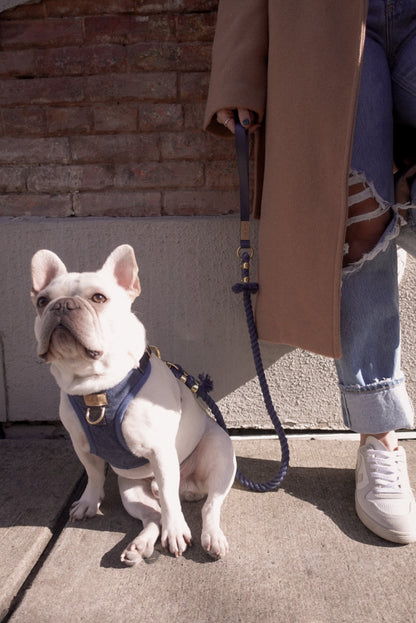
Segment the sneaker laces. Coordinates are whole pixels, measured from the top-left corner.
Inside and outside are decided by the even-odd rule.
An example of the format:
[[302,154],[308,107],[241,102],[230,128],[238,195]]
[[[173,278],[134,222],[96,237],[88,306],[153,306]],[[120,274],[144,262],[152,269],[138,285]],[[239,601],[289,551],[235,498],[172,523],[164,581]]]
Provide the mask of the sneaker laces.
[[402,494],[404,490],[402,479],[402,474],[405,470],[405,457],[396,450],[392,452],[386,451],[386,452],[374,449],[369,452],[367,456],[367,463],[374,482],[374,492],[380,494]]

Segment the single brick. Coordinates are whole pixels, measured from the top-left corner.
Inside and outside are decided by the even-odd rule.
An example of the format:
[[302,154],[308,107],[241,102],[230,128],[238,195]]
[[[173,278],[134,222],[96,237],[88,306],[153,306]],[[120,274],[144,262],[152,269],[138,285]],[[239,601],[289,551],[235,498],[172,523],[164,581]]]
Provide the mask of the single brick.
[[182,190],[180,191],[171,190],[164,193],[163,214],[170,216],[212,215],[224,215],[238,212],[239,208],[239,199],[237,191],[209,191],[211,190],[202,191]]
[[97,101],[104,102],[114,100],[119,101],[124,99],[145,100],[171,100],[176,99],[177,93],[177,81],[175,73],[158,73],[111,74],[99,76],[89,76],[85,78],[85,85],[86,97],[91,101]]
[[125,191],[113,192],[107,191],[102,193],[77,193],[74,197],[74,209],[76,216],[136,217],[141,217],[160,216],[161,212],[161,192],[137,192]]
[[0,192],[5,193],[22,192],[26,190],[26,168],[13,165],[11,166],[0,166]]
[[190,72],[186,71],[181,73],[179,79],[179,88],[181,101],[202,101],[205,103],[207,98],[209,81],[209,72]]
[[184,112],[185,121],[184,126],[187,129],[193,129],[200,130],[203,126],[204,117],[206,104],[203,102],[197,102],[195,103],[188,103],[183,106]]
[[138,115],[137,110],[137,106],[129,104],[121,105],[115,103],[112,105],[97,105],[93,107],[94,129],[98,132],[133,132],[137,130],[137,119]]
[[179,71],[185,68],[189,71],[208,71],[211,61],[211,45],[202,43],[170,43],[150,42],[148,43],[140,43],[132,45],[127,48],[127,60],[130,70],[158,71]]
[[139,104],[139,128],[142,131],[169,130],[179,130],[183,128],[184,124],[183,108],[180,104],[160,103]]
[[78,19],[37,19],[33,20],[11,21],[0,20],[0,38],[3,49],[12,48],[37,47],[47,47],[71,45],[81,45],[83,41],[82,26],[82,20]]
[[27,187],[29,191],[42,192],[58,192],[88,190],[99,190],[113,187],[114,171],[112,165],[85,165],[49,166],[39,166],[30,170],[27,177]]
[[81,134],[90,133],[93,128],[93,114],[91,109],[87,106],[83,107],[79,106],[50,106],[46,108],[46,117],[47,129],[49,134],[70,134],[77,133]]
[[129,12],[134,12],[134,8],[138,1],[141,5],[141,0],[100,0],[97,4],[97,0],[71,0],[71,2],[62,2],[62,0],[45,0],[47,16],[63,17],[72,16],[79,16],[101,14],[113,14]]
[[183,12],[193,12],[193,11],[197,12],[216,11],[218,4],[218,0],[181,0],[181,4]]
[[18,106],[11,108],[4,108],[2,112],[3,120],[4,134],[10,136],[45,136],[46,132],[46,117],[45,108],[38,106],[32,106]]
[[210,161],[206,163],[205,170],[205,184],[207,188],[238,188],[239,182],[237,164],[236,159],[232,160]]
[[116,168],[115,183],[115,187],[126,188],[130,188],[134,187],[143,188],[168,188],[199,187],[203,184],[204,176],[203,167],[202,163],[196,162],[180,162],[173,161],[169,162],[153,162],[143,163],[135,166],[121,165]]
[[71,137],[70,140],[73,161],[77,163],[83,162],[92,163],[110,163],[135,162],[159,159],[158,136],[151,134],[127,134],[105,135],[78,137]]
[[0,195],[0,216],[11,216],[15,217],[24,216],[42,216],[58,218],[67,217],[72,215],[72,200],[71,195],[67,194],[60,195],[19,193],[17,194],[4,194]]
[[176,159],[218,160],[234,158],[234,141],[216,137],[202,131],[186,131],[175,133],[165,133],[161,135],[160,142],[161,155],[163,160]]
[[123,71],[125,62],[125,48],[122,46],[110,45],[95,45],[97,46],[75,47],[62,47],[43,50],[38,50],[35,55],[36,70],[38,75],[56,76],[63,75],[67,76],[96,74],[106,72]]
[[194,14],[185,13],[176,17],[177,25],[177,41],[208,41],[212,42],[215,34],[216,17],[216,13],[192,13]]
[[58,77],[48,78],[44,78],[24,79],[13,78],[13,79],[0,79],[0,105],[25,104],[68,102],[78,102],[84,100],[84,78],[80,77]]
[[68,139],[64,138],[26,138],[12,137],[10,138],[4,137],[0,139],[0,163],[8,164],[31,163],[68,163],[70,159],[70,155]]
[[89,43],[117,43],[125,45],[139,42],[155,40],[162,41],[175,39],[175,22],[173,17],[165,14],[155,15],[147,15],[141,16],[124,14],[126,15],[110,15],[85,17],[84,24],[85,40]]
[[5,76],[34,76],[36,71],[35,60],[35,53],[33,49],[27,49],[23,50],[8,50],[0,52],[0,75]]

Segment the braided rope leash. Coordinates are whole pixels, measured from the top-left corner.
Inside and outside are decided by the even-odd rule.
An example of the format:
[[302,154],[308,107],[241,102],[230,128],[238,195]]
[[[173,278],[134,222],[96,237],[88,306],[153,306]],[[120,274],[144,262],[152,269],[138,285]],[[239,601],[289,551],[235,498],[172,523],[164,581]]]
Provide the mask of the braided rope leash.
[[[272,401],[267,380],[265,375],[254,317],[251,299],[251,294],[256,292],[258,288],[258,284],[247,282],[233,285],[233,293],[243,293],[243,300],[253,357],[258,378],[263,397],[268,413],[279,439],[281,448],[281,460],[280,467],[275,477],[263,483],[256,483],[245,477],[241,472],[237,471],[237,477],[241,483],[252,490],[264,492],[278,488],[281,484],[287,473],[289,466],[290,454],[287,439],[283,428],[278,417]],[[249,264],[249,253],[243,253],[241,257],[244,265]],[[249,269],[245,267],[242,270],[243,274]]]
[[[263,366],[251,299],[251,295],[257,292],[259,284],[250,282],[250,261],[253,255],[249,237],[249,165],[248,138],[247,133],[237,121],[236,123],[236,144],[240,183],[241,240],[241,245],[238,250],[238,256],[241,261],[242,281],[232,286],[233,293],[243,293],[243,300],[250,340],[255,366],[266,408],[280,442],[281,450],[281,458],[280,467],[274,478],[262,483],[255,482],[246,477],[238,468],[236,476],[242,485],[256,492],[265,492],[278,488],[287,474],[290,456],[286,435],[274,408]],[[199,375],[198,379],[189,374],[179,365],[166,362],[174,375],[179,379],[194,393],[206,403],[220,426],[228,433],[224,419],[218,406],[208,393],[214,388],[209,376]]]
[[267,491],[279,487],[287,473],[289,466],[290,454],[286,436],[273,404],[264,370],[252,306],[251,295],[258,291],[258,283],[250,282],[250,261],[254,255],[250,240],[250,213],[249,190],[249,149],[248,134],[236,118],[235,125],[236,129],[235,138],[240,190],[240,218],[241,222],[240,245],[237,254],[241,261],[241,282],[234,285],[232,289],[234,293],[242,293],[253,358],[263,397],[269,416],[280,441],[281,451],[281,461],[279,470],[275,477],[265,483],[257,483],[245,478],[243,474],[238,473],[239,481],[249,488],[258,491]]

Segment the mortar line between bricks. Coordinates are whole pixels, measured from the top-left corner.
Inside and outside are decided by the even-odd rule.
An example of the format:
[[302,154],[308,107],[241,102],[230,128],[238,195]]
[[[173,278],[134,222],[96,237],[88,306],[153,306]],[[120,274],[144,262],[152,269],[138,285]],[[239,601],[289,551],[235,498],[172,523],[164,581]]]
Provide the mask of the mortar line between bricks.
[[74,501],[79,498],[86,485],[87,479],[85,471],[72,490],[65,505],[59,514],[51,529],[52,534],[46,546],[16,594],[11,603],[7,614],[1,619],[0,623],[7,623],[16,612],[23,600],[26,593],[31,587],[33,583],[49,556],[56,543],[60,537],[68,522],[69,512],[71,506]]

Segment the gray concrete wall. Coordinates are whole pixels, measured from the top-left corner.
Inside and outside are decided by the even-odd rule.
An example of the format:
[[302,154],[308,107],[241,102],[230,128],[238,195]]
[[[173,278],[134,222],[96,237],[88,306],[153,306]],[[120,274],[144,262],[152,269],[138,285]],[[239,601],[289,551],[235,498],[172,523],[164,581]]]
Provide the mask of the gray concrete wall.
[[[99,267],[117,244],[128,243],[135,248],[143,291],[133,308],[147,328],[149,341],[159,347],[164,358],[181,363],[192,375],[207,371],[214,379],[214,394],[230,427],[270,428],[255,377],[241,297],[231,292],[231,287],[240,277],[236,250],[240,228],[236,217],[73,219],[0,218],[0,257],[2,269],[2,300],[0,316],[0,332],[2,364],[0,375],[0,421],[52,421],[57,419],[58,392],[47,366],[36,358],[33,332],[34,311],[29,300],[31,255],[40,248],[48,248],[59,254],[70,270],[93,270]],[[284,348],[267,346],[263,350],[271,390],[279,416],[286,427],[300,429],[342,429],[336,379],[331,360],[297,350],[281,356]],[[414,260],[409,260],[401,288],[403,327],[403,367],[407,375],[410,394],[416,400],[415,334],[413,324],[416,277]]]

